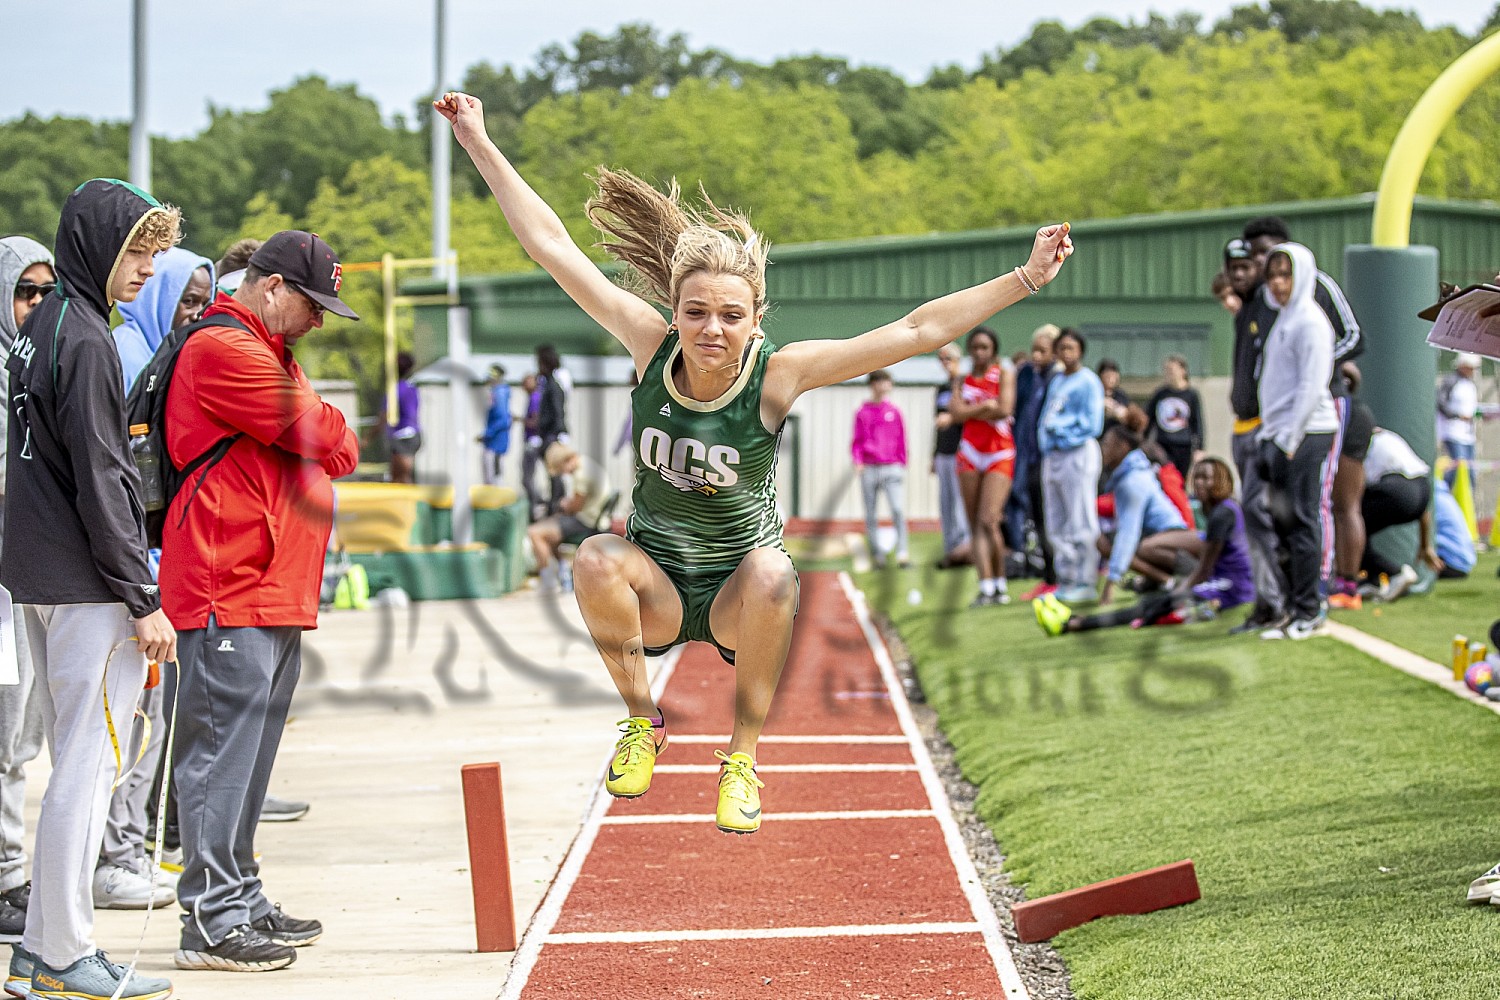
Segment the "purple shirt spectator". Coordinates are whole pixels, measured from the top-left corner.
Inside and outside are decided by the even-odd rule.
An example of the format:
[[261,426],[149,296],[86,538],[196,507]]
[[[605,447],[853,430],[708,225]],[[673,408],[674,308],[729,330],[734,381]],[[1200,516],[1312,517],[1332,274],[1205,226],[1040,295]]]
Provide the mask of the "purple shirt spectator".
[[851,452],[855,465],[905,465],[907,461],[906,443],[903,420],[900,409],[889,400],[881,402],[866,401],[856,413]]

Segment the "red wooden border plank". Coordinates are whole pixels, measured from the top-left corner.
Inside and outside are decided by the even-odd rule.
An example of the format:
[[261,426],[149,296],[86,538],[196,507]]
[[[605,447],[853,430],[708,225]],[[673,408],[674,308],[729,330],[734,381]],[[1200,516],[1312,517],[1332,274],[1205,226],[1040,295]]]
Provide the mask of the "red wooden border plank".
[[503,952],[516,950],[516,928],[505,824],[500,764],[493,762],[462,766],[462,780],[474,902],[477,945],[479,952]]
[[1012,912],[1019,940],[1030,943],[1046,940],[1062,932],[1102,916],[1140,914],[1196,901],[1202,898],[1191,859],[1122,876],[1015,905]]

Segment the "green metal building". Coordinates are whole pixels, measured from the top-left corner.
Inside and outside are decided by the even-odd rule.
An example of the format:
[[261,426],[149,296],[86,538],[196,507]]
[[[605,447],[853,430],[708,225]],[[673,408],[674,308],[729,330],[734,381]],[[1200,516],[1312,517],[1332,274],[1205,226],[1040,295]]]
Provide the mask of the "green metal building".
[[[1209,283],[1221,266],[1222,247],[1252,216],[1280,215],[1296,239],[1311,247],[1324,271],[1341,279],[1344,246],[1370,242],[1374,195],[1073,222],[1077,252],[1056,282],[1043,293],[1008,310],[999,326],[1006,351],[1024,347],[1026,333],[1044,321],[1081,328],[1090,339],[1089,357],[1113,356],[1128,376],[1153,376],[1165,353],[1184,353],[1193,372],[1208,376],[1229,374],[1232,321],[1210,294]],[[1026,260],[1034,230],[1013,228],[774,246],[768,279],[771,308],[764,327],[775,342],[846,337],[897,318],[927,299],[986,280]],[[462,304],[470,308],[472,348],[476,354],[528,353],[537,342],[553,342],[565,354],[619,354],[619,347],[541,271],[518,274],[465,277],[460,284]],[[1411,243],[1437,246],[1442,279],[1463,285],[1491,278],[1500,266],[1500,203],[1415,200]],[[446,354],[445,312],[441,307],[421,307],[414,321],[418,364],[429,364]],[[408,292],[438,291],[435,287],[413,284]]]

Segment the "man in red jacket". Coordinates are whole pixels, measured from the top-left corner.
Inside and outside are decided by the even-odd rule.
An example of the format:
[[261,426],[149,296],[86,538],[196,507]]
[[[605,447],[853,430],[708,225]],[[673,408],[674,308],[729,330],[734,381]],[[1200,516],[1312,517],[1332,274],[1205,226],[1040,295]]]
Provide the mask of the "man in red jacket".
[[227,454],[201,477],[195,474],[173,500],[166,519],[160,577],[164,608],[180,634],[175,778],[184,860],[177,898],[186,912],[175,964],[182,969],[266,971],[292,964],[296,947],[314,942],[323,932],[318,921],[294,919],[271,905],[262,891],[252,841],[300,667],[301,631],[315,627],[324,555],[332,523],[332,478],[352,473],[359,457],[356,439],[338,410],[319,399],[290,351],[302,336],[322,325],[324,310],[349,318],[358,318],[338,297],[343,268],[324,241],[305,231],[278,232],[254,253],[234,299],[213,304],[205,316],[222,316],[225,325],[198,330],[183,345],[168,393],[165,423],[169,455],[179,469],[227,438],[235,439]]

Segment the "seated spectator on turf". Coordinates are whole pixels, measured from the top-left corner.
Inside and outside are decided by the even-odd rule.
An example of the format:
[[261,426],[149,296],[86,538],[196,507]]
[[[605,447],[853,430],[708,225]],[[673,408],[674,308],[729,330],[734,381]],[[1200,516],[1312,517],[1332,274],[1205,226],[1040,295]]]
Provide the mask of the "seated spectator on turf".
[[547,449],[544,461],[547,474],[554,481],[571,481],[571,493],[558,502],[559,511],[528,525],[527,533],[537,560],[541,590],[555,591],[559,588],[558,549],[563,544],[578,544],[588,537],[608,531],[608,526],[600,526],[608,485],[604,472],[595,463],[585,460],[574,447],[564,442],[553,442]]
[[1453,579],[1466,577],[1476,563],[1476,548],[1474,540],[1469,531],[1466,517],[1445,482],[1438,480],[1434,485],[1434,547],[1445,568],[1439,574],[1442,579]]
[[1418,557],[1435,572],[1441,574],[1445,567],[1434,545],[1433,530],[1433,483],[1430,468],[1396,432],[1381,428],[1374,428],[1362,466],[1365,484],[1362,499],[1363,521],[1368,533],[1362,556],[1362,567],[1369,580],[1378,584],[1377,599],[1390,602],[1404,595],[1420,579],[1411,564],[1398,563],[1383,554],[1375,543],[1376,536],[1388,527],[1415,522],[1419,524]]
[[1375,421],[1372,411],[1357,395],[1362,377],[1355,362],[1348,361],[1339,366],[1346,396],[1345,425],[1332,486],[1331,507],[1334,532],[1334,571],[1328,582],[1328,604],[1330,608],[1356,610],[1362,607],[1363,598],[1359,591],[1359,578],[1364,554],[1368,551],[1367,528],[1363,514],[1363,501],[1367,479],[1364,465],[1370,445]]
[[1080,332],[1069,327],[1058,335],[1052,346],[1062,370],[1052,377],[1046,388],[1037,428],[1044,493],[1044,521],[1053,546],[1060,599],[1076,602],[1096,599],[1098,518],[1097,497],[1101,464],[1098,437],[1103,428],[1103,389],[1096,374],[1082,365],[1087,342]]
[[1287,625],[1262,631],[1262,639],[1304,639],[1320,632],[1326,619],[1320,593],[1323,560],[1324,496],[1339,418],[1329,390],[1333,367],[1333,331],[1326,316],[1313,299],[1318,275],[1313,253],[1301,244],[1286,243],[1273,248],[1266,265],[1266,298],[1279,308],[1275,321],[1265,339],[1259,393],[1261,423],[1257,433],[1260,463],[1268,484],[1270,511],[1281,545],[1287,556]]
[[1124,421],[1126,413],[1132,405],[1129,395],[1120,387],[1121,373],[1118,363],[1112,359],[1106,358],[1100,361],[1096,370],[1104,390],[1104,432]]
[[1109,475],[1105,489],[1114,496],[1115,532],[1113,539],[1101,536],[1098,543],[1101,554],[1108,556],[1108,575],[1100,600],[1107,604],[1112,598],[1115,587],[1132,567],[1141,540],[1165,531],[1184,530],[1187,526],[1181,514],[1162,489],[1155,466],[1140,448],[1141,437],[1123,425],[1118,425],[1105,435],[1102,445],[1102,462]]
[[112,331],[123,372],[125,389],[128,393],[141,369],[145,368],[165,335],[198,319],[214,298],[214,264],[207,259],[181,247],[173,247],[156,257],[154,262],[155,274],[147,281],[134,301],[120,304],[119,311],[124,321]]
[[1186,480],[1195,453],[1201,448],[1202,438],[1201,402],[1197,390],[1190,386],[1186,358],[1179,354],[1172,354],[1164,360],[1162,369],[1164,381],[1155,391],[1146,408],[1149,421],[1147,436],[1161,447],[1182,476]]
[[1182,612],[1192,606],[1197,617],[1208,617],[1253,600],[1252,572],[1242,510],[1233,496],[1233,477],[1228,465],[1218,458],[1201,458],[1192,469],[1192,486],[1205,514],[1205,528],[1202,534],[1184,531],[1166,531],[1154,539],[1172,538],[1182,547],[1171,554],[1174,561],[1191,565],[1182,581],[1130,607],[1088,616],[1073,616],[1070,609],[1049,594],[1033,603],[1038,622],[1050,635],[1130,624],[1134,627],[1181,622],[1191,616]]
[[166,431],[170,458],[180,467],[228,441],[228,451],[173,498],[164,529],[160,587],[167,613],[181,630],[174,769],[184,860],[176,894],[185,913],[175,963],[179,969],[263,972],[291,965],[298,945],[312,944],[323,932],[319,921],[291,917],[267,899],[254,849],[255,832],[300,669],[303,630],[315,628],[325,552],[333,520],[333,480],[355,471],[358,445],[341,412],[318,397],[293,354],[293,346],[324,323],[324,313],[358,318],[339,297],[342,269],[334,250],[312,233],[285,230],[270,237],[252,257],[234,299],[212,305],[205,315],[215,321],[183,342],[167,394]]
[[867,540],[876,566],[884,568],[888,553],[881,548],[878,530],[878,504],[880,495],[884,494],[895,528],[895,552],[898,563],[903,568],[909,565],[908,541],[904,499],[907,452],[903,417],[900,408],[888,398],[893,386],[891,374],[879,368],[867,377],[871,396],[856,412],[852,433],[851,456],[855,471],[859,479],[865,514]]

